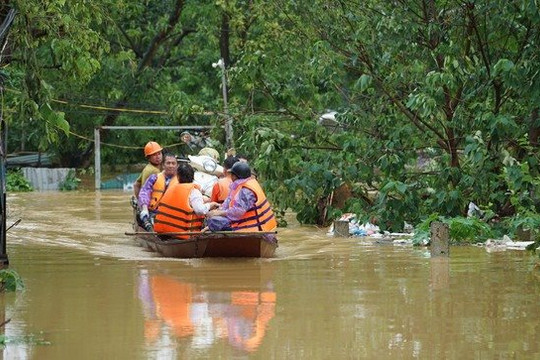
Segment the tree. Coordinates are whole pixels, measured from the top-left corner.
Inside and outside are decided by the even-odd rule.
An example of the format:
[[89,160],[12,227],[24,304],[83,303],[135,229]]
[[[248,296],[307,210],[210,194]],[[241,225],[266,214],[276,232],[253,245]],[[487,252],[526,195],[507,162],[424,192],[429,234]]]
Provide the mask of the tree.
[[[209,57],[207,51],[198,47],[201,41],[198,28],[212,27],[211,23],[217,16],[210,17],[208,21],[198,26],[198,19],[216,7],[211,5],[186,7],[184,1],[174,1],[141,3],[136,1],[79,3],[60,1],[52,1],[41,4],[19,0],[17,6],[26,14],[27,22],[15,24],[21,29],[14,45],[12,88],[18,90],[20,95],[10,97],[11,107],[24,109],[13,123],[12,149],[23,148],[25,143],[34,151],[39,138],[39,150],[54,149],[63,165],[88,167],[93,148],[92,140],[94,127],[101,125],[143,124],[168,125],[186,122],[192,126],[196,122],[208,124],[207,116],[202,115],[206,99],[219,102],[219,79],[214,74],[210,65],[215,56]],[[143,144],[150,139],[160,138],[165,143],[178,143],[178,134],[144,133],[116,133],[113,143],[125,148],[123,157],[117,147],[104,149],[105,157],[112,163],[141,157],[134,144]],[[200,97],[187,97],[194,92],[200,92]],[[43,14],[48,14],[50,22],[45,23]],[[216,46],[212,51],[216,55],[220,49]],[[200,67],[207,67],[206,72],[199,72]],[[72,31],[73,23],[80,26]],[[62,31],[67,26],[71,31]],[[127,108],[137,111],[123,111]]]
[[[464,213],[469,200],[501,216],[538,213],[538,153],[540,84],[538,80],[540,17],[535,1],[394,0],[342,1],[278,1],[259,3],[248,0],[230,0],[207,3],[114,1],[80,3],[52,0],[38,4],[24,0],[15,1],[22,16],[12,50],[9,87],[22,91],[8,99],[9,107],[20,109],[12,122],[14,147],[27,143],[45,150],[51,142],[67,164],[89,164],[92,143],[73,136],[91,137],[94,126],[117,124],[221,124],[223,117],[215,109],[221,108],[220,76],[210,65],[222,56],[227,64],[230,115],[233,119],[238,151],[248,155],[277,208],[294,210],[301,221],[324,224],[346,210],[362,215],[364,220],[377,218],[381,226],[400,230],[404,220],[415,223],[433,213],[455,216]],[[106,162],[127,163],[141,155],[131,149],[157,137],[173,147],[178,134],[118,133],[114,142],[128,149],[121,153],[112,147],[104,151]],[[90,103],[108,108],[166,110],[167,114],[139,116],[127,111],[82,110],[76,103]],[[318,117],[329,110],[336,110],[336,121],[325,127]],[[351,196],[338,204],[340,190]],[[63,149],[53,144],[61,139]],[[58,98],[71,104],[58,104]],[[218,126],[215,135],[223,135]]]
[[102,43],[99,35],[92,27],[103,20],[105,1],[100,6],[96,4],[70,4],[62,0],[41,2],[15,0],[10,3],[21,14],[15,19],[13,37],[10,46],[10,66],[6,70],[9,80],[6,85],[11,91],[8,103],[15,113],[10,122],[15,134],[20,130],[18,138],[19,144],[13,144],[13,137],[10,144],[24,151],[28,143],[34,145],[40,150],[45,150],[50,142],[58,141],[60,132],[67,134],[70,129],[64,113],[54,110],[52,105],[55,93],[54,85],[58,82],[63,83],[69,82],[73,88],[88,82],[92,76],[100,67],[100,59],[107,50],[107,44]]
[[[310,221],[315,220],[314,204],[329,197],[343,181],[356,188],[357,198],[344,209],[378,217],[384,226],[399,228],[404,220],[414,221],[434,211],[454,216],[464,212],[467,201],[474,200],[504,216],[515,211],[517,207],[536,206],[537,198],[524,197],[536,189],[537,146],[535,142],[539,83],[535,70],[538,66],[538,10],[532,1],[419,1],[318,2],[276,2],[271,17],[277,19],[280,35],[259,59],[267,68],[258,73],[248,64],[259,92],[277,108],[284,104],[296,129],[301,128],[304,135],[290,140],[291,131],[281,122],[262,136],[244,140],[255,148],[264,150],[265,164],[271,163],[264,175],[288,186],[287,192],[294,191],[295,197],[282,203],[299,211],[311,212]],[[315,131],[313,109],[321,110],[332,107],[340,113],[339,120],[347,131],[340,134]],[[416,166],[420,155],[430,158],[431,168]],[[377,196],[370,201],[366,190],[377,189]],[[259,121],[248,134],[261,134]],[[294,65],[294,74],[285,70],[287,62]],[[283,51],[279,56],[282,61],[273,59],[278,50]],[[307,149],[302,155],[298,153],[297,147]]]

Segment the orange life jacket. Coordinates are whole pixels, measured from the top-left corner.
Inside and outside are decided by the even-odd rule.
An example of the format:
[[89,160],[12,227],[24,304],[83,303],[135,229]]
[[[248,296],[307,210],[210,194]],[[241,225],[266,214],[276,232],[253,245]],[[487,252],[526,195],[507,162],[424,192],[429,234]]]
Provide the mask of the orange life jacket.
[[150,203],[148,207],[150,211],[151,210],[155,210],[159,204],[159,203],[167,188],[176,183],[178,183],[177,176],[173,176],[170,180],[168,186],[166,183],[166,178],[163,172],[158,174],[152,190]]
[[214,201],[220,203],[220,204],[224,202],[227,197],[229,193],[229,189],[231,182],[232,184],[232,179],[228,176],[225,177],[220,179],[219,179],[214,188],[214,190],[216,186],[220,189],[216,195],[213,191],[211,201]]
[[[201,230],[203,226],[204,215],[197,215],[189,203],[189,196],[192,189],[199,188],[196,184],[190,183],[178,183],[170,185],[168,191],[166,191],[161,200],[158,207],[154,223],[154,230],[159,233],[174,232],[197,232]],[[190,235],[175,235],[174,237],[181,239],[187,239]]]
[[261,231],[272,231],[278,226],[271,207],[259,183],[255,179],[251,179],[237,187],[231,197],[230,208],[234,205],[236,196],[242,188],[247,188],[254,192],[256,199],[255,205],[244,214],[242,218],[236,221],[231,221],[231,226],[234,231],[252,232]]
[[260,345],[265,336],[268,323],[275,316],[276,297],[274,292],[258,293],[260,292],[243,291],[245,292],[231,292],[231,306],[238,310],[234,312],[248,322],[253,323],[250,331],[245,331],[246,329],[242,327],[241,329],[232,322],[229,331],[229,338],[233,344],[244,350],[251,352],[255,351]]
[[156,275],[151,278],[151,289],[155,305],[156,315],[171,327],[175,335],[180,338],[194,335],[195,328],[190,316],[190,311],[193,295],[193,285],[188,283],[181,282],[164,275]]

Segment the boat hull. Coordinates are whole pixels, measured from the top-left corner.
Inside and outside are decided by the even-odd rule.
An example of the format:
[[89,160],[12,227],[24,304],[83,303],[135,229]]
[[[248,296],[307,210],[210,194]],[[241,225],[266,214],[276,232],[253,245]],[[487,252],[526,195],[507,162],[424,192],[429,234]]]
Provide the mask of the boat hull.
[[231,257],[255,257],[268,258],[273,257],[278,246],[277,241],[269,241],[266,234],[247,233],[237,232],[217,233],[207,232],[191,235],[189,239],[179,239],[172,237],[168,237],[158,236],[152,233],[147,232],[137,224],[134,224],[135,235],[139,244],[150,251],[154,251],[166,257],[179,258]]

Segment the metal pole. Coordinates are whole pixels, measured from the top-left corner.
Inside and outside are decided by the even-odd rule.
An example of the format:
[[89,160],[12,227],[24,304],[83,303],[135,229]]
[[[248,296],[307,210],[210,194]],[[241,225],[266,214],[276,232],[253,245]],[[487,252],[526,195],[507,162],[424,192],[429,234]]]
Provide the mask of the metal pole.
[[95,148],[94,152],[95,156],[95,188],[96,190],[100,190],[101,186],[101,172],[100,151],[100,128],[95,128],[94,131],[94,140]]
[[148,129],[171,130],[179,130],[202,129],[211,129],[215,126],[207,125],[202,125],[180,126],[153,126],[150,125],[146,126],[101,126],[100,129],[105,130],[109,129],[112,130],[119,130],[123,129],[132,130],[144,130]]
[[228,92],[227,87],[226,70],[225,65],[222,58],[223,63],[222,68],[222,86],[224,106],[224,111],[226,119],[225,125],[226,139],[226,145],[227,149],[234,148],[233,135],[232,119],[229,114],[228,109]]
[[[8,267],[9,263],[6,246],[6,242],[7,238],[6,233],[7,232],[6,225],[7,210],[6,201],[6,162],[7,146],[6,142],[7,138],[6,133],[6,123],[3,118],[3,109],[0,109],[0,180],[0,186],[2,190],[0,201],[1,202],[0,207],[1,214],[0,225],[0,268],[4,268]],[[3,92],[2,88],[0,92]]]
[[212,129],[213,126],[200,125],[180,126],[150,126],[102,126],[94,129],[94,139],[95,171],[95,189],[98,190],[101,188],[101,173],[100,140],[100,130],[142,130],[149,129],[172,130],[179,130],[202,129]]
[[220,58],[218,62],[211,65],[215,68],[218,67],[222,70],[222,90],[224,106],[225,121],[225,125],[226,147],[229,149],[234,147],[233,134],[232,119],[229,114],[228,109],[228,96],[227,81],[226,66],[223,58]]
[[[6,193],[6,178],[7,136],[7,124],[3,117],[3,94],[4,88],[3,79],[0,79],[0,97],[2,101],[0,108],[0,187],[2,192],[0,199],[0,268],[5,268],[9,266],[9,262],[7,254],[6,244],[7,238],[6,234],[7,230],[6,226],[7,210],[6,202],[7,198]],[[3,51],[7,43],[7,39],[8,33],[17,12],[11,8],[0,26],[0,62],[2,62]]]

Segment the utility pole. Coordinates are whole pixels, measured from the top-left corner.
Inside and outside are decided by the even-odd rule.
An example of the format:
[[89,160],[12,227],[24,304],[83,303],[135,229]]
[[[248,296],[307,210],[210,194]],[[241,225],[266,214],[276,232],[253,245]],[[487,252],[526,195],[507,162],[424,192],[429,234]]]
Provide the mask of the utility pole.
[[[0,268],[6,268],[9,264],[6,246],[6,219],[7,215],[6,198],[6,130],[6,124],[3,118],[3,109],[0,109],[0,186],[2,190],[2,193],[0,197]],[[0,96],[3,96],[3,86],[0,84]]]
[[227,81],[226,66],[223,58],[220,58],[218,62],[211,65],[215,68],[219,67],[221,69],[222,85],[222,91],[224,106],[225,122],[225,126],[226,146],[228,150],[234,147],[233,134],[232,119],[228,111],[228,96]]
[[[6,246],[6,219],[7,215],[6,200],[6,167],[7,145],[7,126],[3,116],[3,104],[0,110],[0,188],[2,192],[0,196],[0,268],[4,268],[8,267],[9,263]],[[16,13],[15,9],[10,9],[0,26],[0,65],[2,62],[2,58],[7,40],[8,33]],[[3,98],[3,78],[0,78],[0,97]]]

